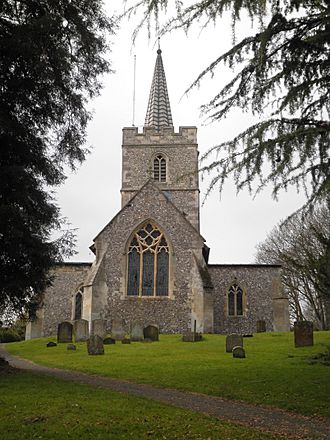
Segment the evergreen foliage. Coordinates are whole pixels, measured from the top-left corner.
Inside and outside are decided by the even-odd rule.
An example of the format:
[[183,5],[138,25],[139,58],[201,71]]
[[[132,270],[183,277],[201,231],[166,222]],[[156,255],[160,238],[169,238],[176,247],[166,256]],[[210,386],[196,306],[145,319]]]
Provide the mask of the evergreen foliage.
[[[325,0],[310,1],[294,0],[198,0],[186,8],[181,1],[175,2],[177,15],[168,22],[161,32],[166,32],[178,28],[188,31],[191,26],[204,21],[204,26],[214,23],[227,11],[231,11],[235,30],[235,23],[245,11],[253,21],[259,22],[259,32],[235,43],[229,51],[217,57],[198,77],[187,91],[198,85],[207,74],[213,75],[223,63],[237,70],[230,82],[220,90],[215,90],[215,97],[202,107],[202,112],[213,121],[222,120],[235,106],[245,111],[249,110],[261,120],[232,139],[214,147],[202,158],[204,165],[201,171],[213,173],[209,191],[218,185],[221,190],[227,177],[233,176],[238,190],[245,188],[256,193],[267,185],[272,185],[274,198],[282,190],[292,185],[306,192],[308,207],[315,201],[324,199],[329,192],[330,184],[329,136],[330,128],[329,116],[330,80],[330,3]],[[140,26],[154,18],[157,22],[160,12],[165,10],[170,3],[166,0],[142,0],[138,5],[145,10]]]
[[66,251],[71,252],[72,237],[69,232],[56,241],[51,241],[52,230],[61,228],[60,212],[52,197],[51,188],[60,184],[65,178],[64,169],[68,166],[73,168],[85,159],[86,150],[82,147],[85,141],[86,127],[90,115],[86,109],[87,100],[97,95],[100,89],[99,76],[111,70],[104,55],[107,48],[106,35],[113,32],[114,23],[104,15],[101,0],[24,0],[3,0],[0,5],[0,214],[0,310],[21,311],[25,306],[32,312],[38,304],[42,292],[50,281],[49,268],[63,257]]

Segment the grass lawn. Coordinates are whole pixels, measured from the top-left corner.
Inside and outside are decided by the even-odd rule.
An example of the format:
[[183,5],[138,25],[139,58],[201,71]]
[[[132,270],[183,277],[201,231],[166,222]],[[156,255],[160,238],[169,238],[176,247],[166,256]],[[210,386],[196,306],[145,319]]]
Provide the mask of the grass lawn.
[[275,437],[260,433],[252,429],[232,425],[213,418],[139,398],[131,397],[108,391],[98,389],[85,385],[75,384],[53,378],[24,373],[0,375],[0,428],[1,438],[6,440],[45,439],[101,439],[162,439],[247,440],[275,440]]
[[159,342],[149,344],[135,343],[128,345],[117,344],[105,346],[105,356],[88,356],[84,342],[77,344],[77,351],[66,351],[66,344],[60,344],[56,347],[46,348],[46,341],[55,339],[49,338],[6,344],[6,348],[12,353],[44,365],[70,369],[165,387],[187,390],[251,402],[264,405],[271,405],[309,415],[316,415],[330,418],[330,367],[318,364],[309,364],[307,357],[326,350],[323,344],[330,345],[330,332],[314,332],[314,347],[294,348],[292,333],[271,333],[257,334],[252,338],[244,338],[247,359],[233,359],[231,354],[225,353],[225,335],[205,335],[205,341],[197,343],[182,343],[179,335],[161,335]]

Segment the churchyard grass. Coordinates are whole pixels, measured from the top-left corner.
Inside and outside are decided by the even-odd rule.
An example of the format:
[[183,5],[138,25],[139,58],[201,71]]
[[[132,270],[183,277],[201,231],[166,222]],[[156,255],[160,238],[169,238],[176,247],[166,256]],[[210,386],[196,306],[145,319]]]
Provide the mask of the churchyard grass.
[[118,344],[105,346],[105,356],[87,356],[86,343],[78,343],[76,352],[66,351],[66,344],[60,344],[56,347],[46,349],[46,342],[53,338],[48,338],[7,344],[6,348],[12,353],[44,365],[81,371],[89,373],[151,384],[161,387],[168,387],[220,396],[231,399],[243,400],[262,405],[269,405],[291,410],[308,415],[316,415],[330,418],[330,367],[317,363],[313,364],[308,361],[308,357],[327,350],[324,345],[330,345],[330,332],[314,332],[314,347],[294,348],[293,333],[260,333],[251,338],[244,338],[245,359],[233,359],[231,353],[225,353],[225,335],[205,335],[205,341],[194,343],[182,343],[180,335],[160,335],[160,342],[148,343],[133,343],[129,345]]
[[195,439],[252,440],[276,440],[273,436],[261,433],[255,430],[226,423],[210,417],[140,398],[133,397],[49,377],[25,373],[0,375],[0,428],[1,438],[5,440],[38,439],[47,439],[54,440],[79,438],[80,440],[101,439],[182,439],[191,440]]

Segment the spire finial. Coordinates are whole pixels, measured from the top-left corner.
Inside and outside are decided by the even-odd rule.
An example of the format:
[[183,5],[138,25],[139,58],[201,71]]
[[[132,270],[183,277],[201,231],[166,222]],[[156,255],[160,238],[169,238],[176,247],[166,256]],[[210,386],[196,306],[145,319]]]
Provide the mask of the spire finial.
[[157,54],[161,54],[162,52],[160,48],[160,36],[158,36],[158,47]]

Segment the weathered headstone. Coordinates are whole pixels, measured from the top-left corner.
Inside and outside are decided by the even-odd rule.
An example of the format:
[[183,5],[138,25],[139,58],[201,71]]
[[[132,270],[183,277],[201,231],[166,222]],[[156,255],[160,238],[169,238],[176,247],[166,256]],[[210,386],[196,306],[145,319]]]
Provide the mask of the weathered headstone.
[[187,332],[183,334],[182,339],[183,342],[197,342],[202,340],[202,335],[201,333],[197,333],[196,328],[197,330],[197,323],[195,319],[194,322],[194,327],[193,331],[187,331]]
[[146,339],[149,339],[153,341],[158,341],[159,339],[159,331],[157,327],[153,325],[148,325],[150,326],[145,327],[143,331],[145,340]]
[[71,343],[67,345],[67,350],[71,350],[76,351],[76,345],[75,345]]
[[131,341],[142,341],[144,338],[143,330],[143,326],[141,324],[137,323],[134,323],[133,322],[131,331],[130,336]]
[[243,347],[243,339],[242,335],[236,334],[231,334],[226,337],[226,351],[227,353],[231,353],[234,347],[238,346]]
[[75,342],[80,342],[85,341],[88,339],[89,335],[89,325],[88,321],[83,319],[79,319],[74,321],[74,330]]
[[297,321],[295,322],[294,323],[294,339],[295,347],[313,346],[313,323],[309,321]]
[[72,342],[73,327],[71,323],[66,321],[59,324],[58,325],[57,338],[57,342],[60,343],[65,343]]
[[121,340],[122,344],[131,344],[131,340],[129,338],[125,338]]
[[103,341],[101,337],[97,335],[91,335],[89,339],[87,341],[87,350],[89,355],[103,355],[104,353],[104,348]]
[[256,326],[257,328],[257,333],[266,332],[266,322],[263,320],[257,320]]
[[116,342],[116,340],[110,337],[106,337],[105,339],[104,337],[103,343],[104,345],[108,345],[115,344]]
[[91,335],[96,335],[102,338],[103,341],[103,337],[104,339],[107,333],[106,324],[106,320],[102,319],[96,319],[92,321],[91,331]]
[[54,347],[58,345],[54,342],[52,341],[49,341],[46,345],[46,347]]
[[235,346],[232,351],[234,359],[235,358],[245,358],[245,351],[243,347],[239,346]]
[[112,324],[111,335],[113,339],[118,340],[122,340],[125,336],[124,326],[123,319],[118,319],[118,318],[112,320]]

